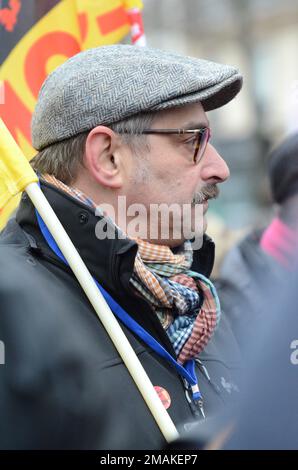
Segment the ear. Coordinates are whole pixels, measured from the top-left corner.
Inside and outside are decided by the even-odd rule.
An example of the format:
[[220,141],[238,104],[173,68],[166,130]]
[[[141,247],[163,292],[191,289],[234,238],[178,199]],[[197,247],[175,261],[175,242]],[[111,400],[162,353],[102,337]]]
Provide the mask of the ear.
[[84,165],[95,180],[103,186],[108,188],[117,189],[121,188],[123,183],[122,178],[120,160],[121,162],[119,150],[120,143],[115,133],[107,127],[103,126],[98,126],[91,130],[86,140],[84,160]]

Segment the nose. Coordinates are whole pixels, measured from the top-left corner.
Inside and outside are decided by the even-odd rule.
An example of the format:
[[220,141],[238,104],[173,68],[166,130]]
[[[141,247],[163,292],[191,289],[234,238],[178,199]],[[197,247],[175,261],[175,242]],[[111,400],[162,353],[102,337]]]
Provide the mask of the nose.
[[209,143],[207,146],[206,150],[201,162],[201,167],[200,178],[207,183],[212,184],[221,183],[225,181],[229,178],[230,174],[229,168],[223,158],[219,154],[213,146]]

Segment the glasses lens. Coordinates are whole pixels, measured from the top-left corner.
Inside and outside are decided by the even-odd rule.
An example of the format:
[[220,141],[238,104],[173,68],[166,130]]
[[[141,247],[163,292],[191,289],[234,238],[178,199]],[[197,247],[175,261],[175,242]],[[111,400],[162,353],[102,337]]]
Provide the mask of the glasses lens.
[[196,164],[200,161],[203,156],[207,146],[210,136],[210,129],[208,128],[204,128],[198,133],[197,138],[197,142],[195,152],[195,162]]

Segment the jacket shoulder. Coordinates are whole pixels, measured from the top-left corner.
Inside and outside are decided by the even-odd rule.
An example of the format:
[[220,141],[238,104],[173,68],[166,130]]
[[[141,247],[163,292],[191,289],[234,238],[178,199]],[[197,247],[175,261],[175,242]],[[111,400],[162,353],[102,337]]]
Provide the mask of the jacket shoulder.
[[12,225],[11,224],[0,234],[0,291],[8,289],[10,285],[15,285],[20,290],[22,290],[23,282],[26,279],[34,277],[34,270],[32,269],[36,262],[30,252],[30,243],[24,232],[18,224],[16,223]]

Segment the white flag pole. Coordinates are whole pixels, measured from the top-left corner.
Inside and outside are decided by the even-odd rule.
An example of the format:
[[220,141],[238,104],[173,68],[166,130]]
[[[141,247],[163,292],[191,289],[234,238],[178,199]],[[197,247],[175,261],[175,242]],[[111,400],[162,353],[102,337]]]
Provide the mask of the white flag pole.
[[37,183],[31,183],[24,189],[27,193],[43,220],[64,256],[78,281],[93,307],[121,357],[150,410],[167,442],[170,442],[179,436],[175,426],[156,392],[149,378],[114,315],[107,304],[83,261],[56,215]]

